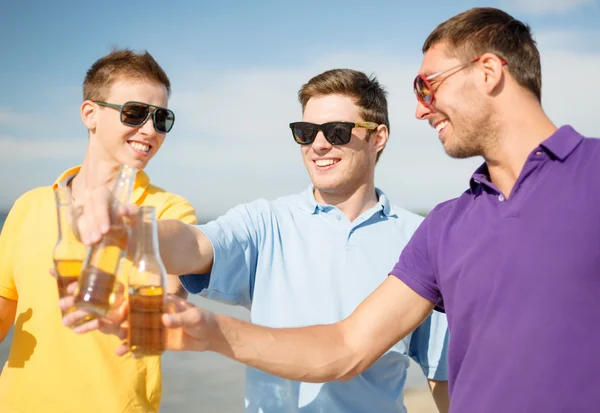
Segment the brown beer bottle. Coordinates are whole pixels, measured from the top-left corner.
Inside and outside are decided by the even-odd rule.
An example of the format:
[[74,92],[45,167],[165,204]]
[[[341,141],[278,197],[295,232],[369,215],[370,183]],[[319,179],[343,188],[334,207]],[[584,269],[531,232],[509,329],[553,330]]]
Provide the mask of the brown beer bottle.
[[[58,237],[53,252],[54,267],[57,279],[59,298],[65,298],[68,285],[78,280],[86,253],[86,247],[79,241],[74,233],[70,224],[73,208],[72,193],[69,187],[63,187],[59,186],[54,189],[55,200],[56,204],[58,225]],[[63,311],[63,316],[71,310],[68,311]]]
[[75,308],[84,309],[105,317],[110,310],[114,294],[118,270],[122,259],[126,252],[129,239],[129,228],[120,217],[118,211],[119,206],[129,202],[135,181],[137,170],[128,166],[122,166],[114,186],[112,200],[109,213],[111,225],[109,232],[103,236],[102,240],[90,247],[85,261],[75,297]]
[[127,298],[128,302],[128,319],[129,323],[128,342],[131,352],[137,357],[144,356],[159,355],[164,351],[165,343],[165,331],[162,321],[162,315],[164,311],[164,290],[166,286],[166,272],[159,253],[157,225],[154,206],[145,206],[140,208],[136,226],[133,234],[136,251],[128,278]]

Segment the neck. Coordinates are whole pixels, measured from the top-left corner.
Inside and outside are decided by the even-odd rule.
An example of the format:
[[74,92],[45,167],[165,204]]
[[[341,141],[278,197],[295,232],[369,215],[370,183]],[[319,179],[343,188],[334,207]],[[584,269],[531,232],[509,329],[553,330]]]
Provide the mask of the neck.
[[83,200],[86,190],[96,189],[103,186],[112,191],[120,166],[115,160],[103,158],[97,155],[101,152],[93,148],[89,145],[79,172],[71,182],[71,188],[74,201],[79,203]]
[[378,200],[373,179],[371,181],[363,184],[352,192],[338,191],[333,192],[315,188],[314,193],[315,199],[318,203],[335,206],[352,222],[364,212],[377,204]]
[[499,130],[493,145],[485,149],[483,156],[486,162],[492,183],[501,191],[504,196],[508,199],[513,188],[531,152],[554,133],[557,129],[543,111],[539,103],[531,98],[519,103],[512,102],[509,111],[503,113]]

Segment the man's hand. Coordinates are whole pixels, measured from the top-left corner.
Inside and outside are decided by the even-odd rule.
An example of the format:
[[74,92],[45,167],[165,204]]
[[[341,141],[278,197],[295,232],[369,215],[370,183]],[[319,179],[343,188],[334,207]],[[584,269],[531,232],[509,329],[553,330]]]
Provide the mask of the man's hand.
[[[76,309],[65,314],[63,318],[63,324],[68,327],[72,328],[73,332],[80,334],[98,330],[106,334],[113,334],[124,340],[127,332],[127,304],[125,300],[123,284],[119,283],[116,290],[115,299],[108,314],[103,317],[98,317],[95,313],[82,309]],[[73,309],[75,299],[74,295],[76,291],[78,282],[73,282],[67,288],[67,295],[59,300],[59,306],[63,312]],[[50,268],[50,275],[55,276],[55,270]]]
[[[209,330],[213,323],[212,313],[189,302],[173,294],[167,294],[165,297],[165,305],[166,313],[161,317],[165,326],[165,349],[172,351],[197,351],[199,352],[208,350],[208,342]],[[116,349],[116,354],[121,356],[129,352],[128,343],[124,343]]]
[[[212,313],[196,306],[185,300],[173,294],[165,294],[165,313],[162,318],[165,329],[166,350],[177,351],[205,351],[208,346],[208,339],[207,328],[212,319]],[[73,328],[73,333],[82,334],[96,331],[117,336],[122,340],[126,339],[129,326],[127,318],[128,307],[122,291],[113,305],[113,308],[107,316],[95,318],[86,322],[82,322],[87,318],[91,317],[92,313],[80,309],[70,312],[63,317],[63,324]],[[74,296],[77,286],[77,282],[72,282],[66,290],[69,295],[59,300],[59,307],[64,311],[74,308]],[[116,349],[116,353],[121,356],[130,351],[126,342]],[[55,274],[52,268],[49,273]]]
[[116,215],[111,210],[113,198],[112,193],[104,185],[95,189],[87,189],[82,200],[75,200],[73,211],[72,224],[73,229],[82,243],[88,246],[99,242],[102,238],[110,229],[111,225],[119,224],[123,219],[128,220],[131,226],[135,226],[135,218],[139,208],[135,205],[121,205]]

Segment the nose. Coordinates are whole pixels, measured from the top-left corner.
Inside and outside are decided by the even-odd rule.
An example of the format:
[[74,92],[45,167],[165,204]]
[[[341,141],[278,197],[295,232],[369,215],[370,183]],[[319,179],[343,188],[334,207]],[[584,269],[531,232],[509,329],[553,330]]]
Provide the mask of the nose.
[[314,151],[319,152],[330,150],[333,145],[327,141],[322,131],[319,131],[316,136],[315,139],[311,145]]
[[415,115],[416,118],[420,120],[425,120],[427,116],[431,114],[432,111],[430,106],[427,106],[422,103],[418,100]]
[[142,134],[149,135],[156,133],[155,127],[154,125],[153,112],[150,112],[144,124],[139,127],[139,130]]

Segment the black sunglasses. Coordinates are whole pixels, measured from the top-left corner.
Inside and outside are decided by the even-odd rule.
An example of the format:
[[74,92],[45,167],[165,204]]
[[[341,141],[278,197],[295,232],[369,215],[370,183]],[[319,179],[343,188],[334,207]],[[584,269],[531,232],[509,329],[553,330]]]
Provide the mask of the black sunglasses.
[[345,122],[340,121],[321,124],[322,125],[306,122],[294,122],[289,125],[292,131],[294,140],[299,144],[304,145],[311,144],[315,139],[319,131],[322,131],[326,140],[333,145],[344,145],[350,142],[353,128],[362,128],[370,130],[375,130],[379,125],[373,122]]
[[[98,105],[112,108],[120,110],[120,121],[127,126],[137,127],[143,125],[152,114],[154,127],[157,132],[164,133],[168,133],[172,128],[174,124],[175,118],[174,112],[165,108],[140,102],[132,101],[125,102],[123,105],[114,104],[101,101],[93,101]],[[152,107],[155,109],[151,111]]]

